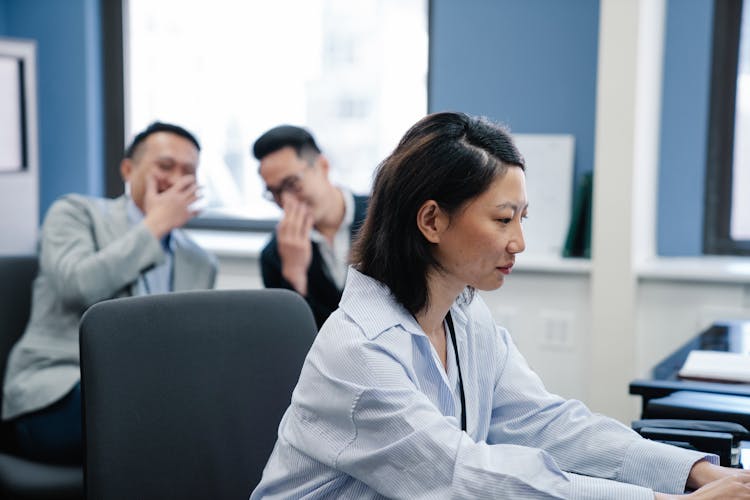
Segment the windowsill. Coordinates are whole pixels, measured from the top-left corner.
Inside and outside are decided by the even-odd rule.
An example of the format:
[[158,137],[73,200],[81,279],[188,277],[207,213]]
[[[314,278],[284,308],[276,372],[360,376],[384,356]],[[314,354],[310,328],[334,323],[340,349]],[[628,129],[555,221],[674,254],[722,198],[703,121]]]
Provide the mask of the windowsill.
[[271,232],[228,231],[201,229],[188,229],[186,231],[193,240],[203,248],[219,257],[241,258],[256,259],[260,256],[261,251],[269,239]]
[[[185,231],[202,247],[220,257],[241,258],[258,258],[262,249],[270,238],[271,232],[226,231],[207,229],[189,229]],[[551,255],[522,255],[518,257],[514,272],[527,273],[588,274],[591,268],[590,260],[582,258],[567,258]]]
[[696,256],[694,257],[655,257],[638,266],[637,273],[639,279],[644,280],[691,281],[725,283],[750,283],[750,258],[735,256]]
[[519,254],[516,259],[516,264],[514,267],[514,272],[523,273],[540,273],[563,274],[575,274],[586,275],[590,274],[591,268],[591,261],[587,258],[567,258],[555,255],[547,255]]
[[[639,279],[645,281],[689,281],[750,284],[750,257],[720,256],[696,256],[692,257],[655,257],[638,266],[636,272]],[[196,229],[188,229],[188,234],[201,246],[219,257],[257,259],[272,233],[265,232],[227,231]],[[591,260],[583,258],[567,258],[551,255],[521,254],[517,259],[517,263],[514,269],[514,273],[541,273],[579,275],[588,275],[591,271]]]

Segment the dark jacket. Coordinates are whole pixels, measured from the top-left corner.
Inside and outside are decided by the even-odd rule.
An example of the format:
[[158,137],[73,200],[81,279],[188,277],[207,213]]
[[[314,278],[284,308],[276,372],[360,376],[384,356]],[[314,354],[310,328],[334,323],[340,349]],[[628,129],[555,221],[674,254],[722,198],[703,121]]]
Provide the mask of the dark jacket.
[[[331,280],[324,269],[325,265],[317,243],[312,242],[312,258],[307,277],[308,294],[305,298],[312,310],[319,329],[328,317],[338,306],[342,293]],[[274,233],[271,239],[262,251],[260,260],[262,276],[265,287],[270,288],[283,288],[294,290],[293,286],[281,275],[281,261],[278,249],[276,233]],[[354,216],[351,227],[351,236],[353,241],[365,218],[369,197],[354,195]]]

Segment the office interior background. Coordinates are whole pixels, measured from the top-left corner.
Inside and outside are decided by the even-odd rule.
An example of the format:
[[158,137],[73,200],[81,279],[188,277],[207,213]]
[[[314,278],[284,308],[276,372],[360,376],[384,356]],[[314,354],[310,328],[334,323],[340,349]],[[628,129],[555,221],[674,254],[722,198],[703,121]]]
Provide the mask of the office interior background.
[[[587,173],[594,173],[590,258],[562,258],[560,253],[528,250],[500,290],[482,294],[500,324],[508,328],[523,353],[551,391],[585,401],[591,408],[628,422],[637,416],[639,400],[627,394],[629,380],[646,374],[655,363],[717,319],[750,318],[750,263],[745,246],[737,245],[735,255],[712,255],[706,250],[704,225],[714,217],[706,202],[706,188],[713,182],[706,169],[716,147],[711,141],[715,7],[724,0],[433,0],[416,2],[415,30],[403,43],[415,48],[414,78],[427,84],[409,94],[407,115],[452,109],[504,121],[514,133],[573,137],[574,149],[570,177],[560,187],[574,202],[576,187]],[[110,22],[113,2],[105,0],[0,0],[0,36],[36,41],[36,133],[38,157],[26,172],[0,172],[0,236],[3,252],[33,251],[33,245],[13,245],[19,235],[35,231],[48,206],[62,194],[73,192],[102,196],[113,194],[117,164],[111,153],[112,130],[123,143],[147,123],[128,123],[127,113],[111,111],[112,82],[120,83],[126,107],[130,90],[126,61],[124,73],[112,72]],[[259,220],[202,227],[191,230],[199,241],[220,256],[219,288],[261,288],[257,256],[272,227],[273,208],[258,206]],[[384,154],[382,144],[352,147],[335,157],[333,168],[350,169],[343,178],[365,191],[368,177],[347,162],[347,155],[370,154],[356,160],[373,168]],[[228,178],[250,178],[248,192],[261,188],[249,149],[255,136],[223,135],[232,138],[235,154],[244,155]],[[288,115],[321,134],[323,146],[340,138],[336,125],[306,109]],[[273,89],[274,73],[248,62],[250,83],[243,92]],[[377,135],[395,141],[418,116],[382,121]],[[222,87],[197,92],[185,107],[209,107]],[[531,199],[529,225],[545,219],[544,204]],[[267,50],[274,40],[256,40],[257,46],[240,48],[240,53]],[[294,39],[294,23],[276,27],[277,36]],[[233,2],[187,2],[210,10]],[[350,114],[368,114],[353,100],[346,107]],[[529,180],[542,183],[549,179],[533,176],[535,164],[528,164]],[[750,192],[737,189],[735,200],[750,200]],[[735,142],[750,144],[750,133],[735,136]],[[260,122],[254,130],[258,133],[276,122]],[[257,27],[259,19],[247,19],[247,31]],[[175,1],[170,8],[177,13],[185,3]],[[191,35],[199,42],[207,33],[199,31]],[[325,89],[318,88],[320,99],[330,98]],[[288,65],[299,64],[290,50]],[[180,117],[160,116],[181,124]],[[129,47],[126,28],[122,45]],[[383,79],[382,89],[394,84]],[[148,54],[148,44],[137,49]]]

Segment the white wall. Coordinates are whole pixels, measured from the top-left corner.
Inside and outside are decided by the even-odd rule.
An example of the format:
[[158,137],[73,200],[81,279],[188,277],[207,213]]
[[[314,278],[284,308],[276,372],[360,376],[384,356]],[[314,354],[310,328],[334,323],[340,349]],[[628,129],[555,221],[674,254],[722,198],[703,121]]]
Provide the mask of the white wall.
[[643,375],[658,361],[691,338],[696,332],[704,330],[713,322],[728,319],[750,319],[750,275],[735,275],[736,282],[699,281],[686,269],[683,280],[669,280],[662,278],[643,277],[639,284],[637,327],[635,341],[637,356],[636,372]]
[[[36,78],[35,44],[29,41],[0,38],[0,56],[7,56],[21,59],[25,62],[26,126],[28,165],[25,170],[14,172],[0,171],[0,211],[3,215],[0,219],[0,255],[32,253],[36,250],[39,218],[38,146],[37,133]],[[0,147],[2,147],[2,138],[0,138]]]
[[259,289],[263,287],[258,258],[253,257],[229,257],[223,256],[220,259],[216,287],[222,289]]
[[492,311],[497,322],[508,329],[517,345],[533,369],[539,374],[548,390],[572,398],[587,400],[588,392],[586,358],[590,341],[589,315],[590,293],[590,281],[588,273],[574,273],[523,271],[523,255],[517,257],[519,271],[515,270],[501,289],[493,292],[483,292],[482,296]]

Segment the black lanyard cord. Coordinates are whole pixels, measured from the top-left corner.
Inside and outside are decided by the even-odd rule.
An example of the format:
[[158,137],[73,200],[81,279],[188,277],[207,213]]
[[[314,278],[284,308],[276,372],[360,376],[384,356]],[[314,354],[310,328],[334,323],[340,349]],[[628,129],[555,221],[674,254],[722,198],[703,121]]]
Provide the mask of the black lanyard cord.
[[446,316],[446,322],[447,322],[454,351],[455,359],[458,372],[458,376],[461,405],[461,427],[464,432],[467,429],[466,422],[466,406],[464,389],[460,364],[459,359],[457,344],[453,322],[450,312]]

